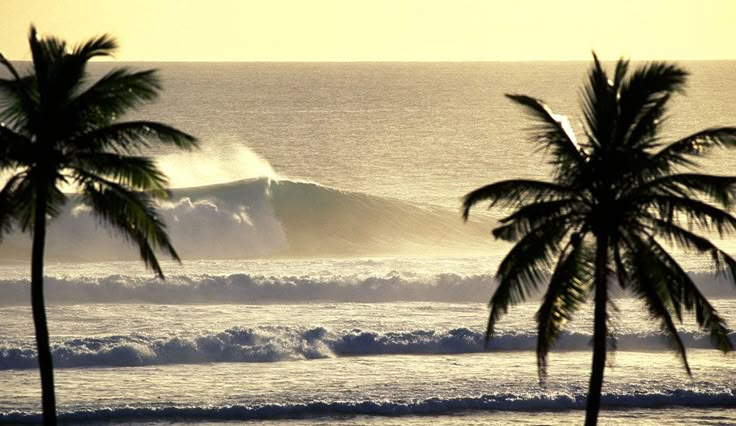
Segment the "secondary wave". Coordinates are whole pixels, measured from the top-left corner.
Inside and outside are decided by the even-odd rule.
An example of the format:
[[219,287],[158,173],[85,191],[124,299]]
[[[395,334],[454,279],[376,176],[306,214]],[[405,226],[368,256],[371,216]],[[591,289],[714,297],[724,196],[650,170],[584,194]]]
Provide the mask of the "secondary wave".
[[[233,328],[217,333],[194,336],[156,337],[139,334],[72,339],[51,345],[55,366],[61,368],[102,366],[113,367],[130,367],[150,365],[225,362],[272,362],[333,357],[416,354],[446,354],[475,353],[485,351],[483,333],[465,328],[446,330],[419,330],[382,333],[357,329],[337,332],[320,327],[305,329],[282,327],[261,327],[257,328]],[[30,345],[22,346],[0,345],[0,370],[37,368],[35,351]],[[617,350],[669,350],[668,342],[656,332],[617,335]],[[537,341],[536,333],[502,333],[491,340],[487,351],[529,351],[535,349]],[[592,335],[565,331],[554,348],[563,351],[588,350]],[[712,348],[708,336],[702,333],[682,332],[680,336],[688,348]],[[736,345],[736,332],[729,336]]]
[[[242,274],[220,275],[194,275],[170,276],[164,281],[154,278],[143,278],[139,276],[113,275],[99,278],[83,277],[67,278],[45,277],[45,289],[47,302],[51,304],[119,303],[140,303],[183,304],[190,303],[229,304],[296,303],[325,301],[334,302],[383,302],[410,301],[464,303],[481,303],[487,301],[495,287],[493,276],[487,274],[465,275],[446,273],[423,277],[395,272],[378,276],[339,275],[325,276],[273,276]],[[0,306],[29,305],[29,280],[0,280]],[[730,298],[736,296],[733,286],[722,278],[714,278],[707,274],[691,274],[703,293],[710,297]]]
[[[407,278],[392,274],[376,277],[338,276],[314,278],[308,277],[284,276],[280,277],[242,274],[226,276],[173,276],[164,281],[158,279],[113,275],[102,278],[76,278],[72,279],[46,278],[45,283],[46,298],[49,303],[118,303],[137,302],[171,304],[190,303],[249,303],[329,301],[344,302],[434,301],[455,302],[484,302],[490,293],[492,280],[489,275],[462,276],[455,274],[441,274],[425,278]],[[0,280],[0,305],[27,305],[29,301],[29,280]]]
[[[443,414],[480,410],[529,411],[578,410],[585,408],[586,396],[577,394],[523,395],[501,393],[469,397],[435,398],[413,401],[368,400],[346,401],[315,401],[296,403],[252,405],[133,407],[114,407],[95,409],[81,409],[73,411],[60,411],[59,419],[66,422],[106,420],[129,420],[133,421],[177,419],[210,420],[244,420],[350,416],[361,415],[393,416]],[[655,393],[607,393],[602,396],[602,406],[609,408],[706,407],[736,407],[736,396],[733,390],[713,391],[678,389]],[[40,414],[25,412],[0,413],[0,423],[40,423]]]

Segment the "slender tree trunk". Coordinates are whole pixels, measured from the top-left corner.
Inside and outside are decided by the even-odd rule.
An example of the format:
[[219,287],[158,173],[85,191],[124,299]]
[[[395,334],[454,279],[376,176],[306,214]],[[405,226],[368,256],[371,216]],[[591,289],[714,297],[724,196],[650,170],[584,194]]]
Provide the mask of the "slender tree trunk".
[[34,217],[31,275],[31,298],[33,318],[35,328],[38,359],[42,389],[42,408],[44,425],[56,425],[56,409],[52,359],[51,356],[44,298],[43,277],[43,266],[46,226],[46,218],[47,188],[42,183],[37,190]]
[[597,236],[594,285],[595,285],[594,327],[592,368],[586,410],[585,426],[593,426],[597,424],[600,407],[601,394],[606,360],[607,342],[607,307],[608,295],[607,291],[608,261],[608,236]]

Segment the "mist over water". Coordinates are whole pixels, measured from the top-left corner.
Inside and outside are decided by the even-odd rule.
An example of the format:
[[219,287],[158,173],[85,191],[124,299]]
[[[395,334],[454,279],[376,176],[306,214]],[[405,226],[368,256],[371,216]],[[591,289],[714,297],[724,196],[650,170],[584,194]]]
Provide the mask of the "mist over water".
[[216,136],[209,140],[203,141],[200,148],[190,152],[179,151],[175,153],[162,155],[156,159],[159,167],[169,179],[171,188],[184,188],[220,184],[249,179],[260,178],[277,179],[279,177],[267,161],[249,148],[244,143],[233,136]]

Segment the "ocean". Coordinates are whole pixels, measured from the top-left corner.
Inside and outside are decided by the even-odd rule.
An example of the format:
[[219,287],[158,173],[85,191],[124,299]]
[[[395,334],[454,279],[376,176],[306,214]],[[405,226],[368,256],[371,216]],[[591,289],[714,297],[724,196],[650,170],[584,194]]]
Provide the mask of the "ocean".
[[[486,351],[482,341],[495,269],[510,245],[494,241],[490,233],[499,213],[476,209],[466,225],[460,217],[460,198],[485,183],[511,178],[549,178],[545,154],[525,137],[531,122],[503,93],[522,93],[540,98],[576,123],[581,119],[578,103],[588,64],[583,62],[522,63],[127,63],[133,68],[160,68],[164,89],[160,100],[128,117],[164,121],[200,138],[202,149],[186,154],[155,146],[149,150],[172,180],[173,198],[160,207],[183,263],[162,262],[167,280],[158,280],[136,260],[136,251],[110,233],[74,203],[49,227],[45,284],[60,418],[70,424],[234,424],[247,420],[257,424],[563,424],[582,424],[591,358],[592,310],[587,306],[575,317],[551,354],[548,381],[540,385],[536,372],[536,299],[512,308]],[[613,327],[618,343],[605,374],[602,424],[736,424],[736,358],[710,349],[708,338],[689,317],[681,327],[694,376],[689,377],[639,302],[618,291]],[[40,420],[40,393],[30,308],[29,237],[14,233],[0,243],[0,424],[32,423]],[[670,140],[705,128],[736,123],[736,62],[682,62],[691,73],[687,92],[674,100],[663,137]],[[736,322],[736,287],[709,273],[707,260],[679,253],[682,263],[732,327]],[[734,174],[733,154],[720,150],[702,163],[711,174]],[[718,241],[718,245],[736,254],[736,238]],[[111,64],[93,63],[91,73],[100,76]]]

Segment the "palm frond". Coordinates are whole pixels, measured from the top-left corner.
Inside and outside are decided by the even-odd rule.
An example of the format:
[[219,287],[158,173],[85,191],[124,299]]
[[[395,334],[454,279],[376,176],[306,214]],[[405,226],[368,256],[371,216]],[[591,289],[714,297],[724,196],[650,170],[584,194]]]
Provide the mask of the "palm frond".
[[26,76],[15,79],[4,79],[0,78],[0,122],[4,123],[6,126],[15,128],[18,133],[30,128],[38,109],[38,96],[36,80],[34,76]]
[[637,69],[621,87],[619,102],[620,107],[617,125],[620,130],[617,134],[619,142],[634,147],[643,146],[650,147],[648,139],[656,133],[658,122],[665,112],[667,103],[672,93],[681,92],[684,88],[688,73],[676,65],[662,62],[652,62]]
[[147,191],[152,197],[164,199],[168,197],[168,179],[158,168],[155,161],[149,157],[139,156],[127,156],[114,153],[100,152],[95,153],[79,152],[72,157],[69,167],[77,169],[82,169],[120,184],[125,187],[139,191]]
[[719,248],[706,238],[696,234],[673,223],[650,216],[647,216],[647,220],[654,233],[654,236],[662,237],[664,240],[688,251],[694,250],[698,252],[710,255],[714,267],[717,275],[722,275],[729,278],[734,283],[736,283],[736,260],[727,253]]
[[522,237],[532,230],[550,220],[565,217],[572,221],[580,218],[583,214],[584,208],[581,207],[581,202],[575,199],[568,198],[560,200],[544,201],[528,204],[521,207],[512,214],[501,219],[499,222],[503,224],[493,230],[493,237],[507,241],[515,241]]
[[66,45],[64,41],[55,37],[46,37],[42,39],[39,38],[35,27],[32,25],[29,33],[29,44],[32,56],[34,70],[41,92],[53,91],[54,81],[54,74],[56,66],[62,62],[66,49]]
[[582,107],[584,116],[588,129],[588,134],[591,142],[595,148],[601,148],[608,144],[614,136],[615,128],[615,118],[617,114],[616,95],[614,86],[614,82],[609,79],[596,54],[593,52],[594,63],[589,72],[588,77],[588,82],[584,89],[582,96]]
[[563,181],[572,179],[571,175],[579,171],[584,163],[587,155],[577,142],[572,128],[567,117],[554,114],[550,108],[542,101],[525,95],[506,94],[506,97],[523,106],[528,113],[535,119],[537,124],[531,128],[533,139],[552,152],[553,158],[552,163],[556,165],[556,169]]
[[13,204],[12,211],[15,217],[15,221],[23,233],[32,230],[33,220],[33,207],[35,199],[35,191],[27,172],[25,171],[18,174],[19,176],[12,189],[13,193],[12,200]]
[[660,167],[665,168],[679,165],[684,166],[691,166],[695,163],[689,158],[701,156],[715,148],[724,147],[729,148],[736,147],[736,127],[716,127],[703,130],[672,143],[658,152],[654,158],[656,164]]
[[13,213],[20,227],[23,232],[33,232],[36,203],[38,192],[43,189],[46,193],[45,214],[52,219],[57,217],[61,214],[63,207],[67,200],[67,195],[62,192],[56,185],[58,175],[49,177],[40,175],[33,169],[27,169],[16,174],[20,177],[14,185],[12,199],[14,203],[13,209]]
[[50,179],[47,184],[47,190],[46,213],[49,218],[53,219],[59,217],[63,211],[63,208],[69,197],[59,188],[58,183],[66,183],[65,177],[58,173],[56,173],[54,177]]
[[670,95],[664,95],[655,101],[643,111],[640,112],[632,125],[625,127],[621,125],[622,143],[630,146],[635,149],[644,150],[655,148],[659,143],[657,136],[661,126],[665,120],[667,109],[667,105],[670,99]]
[[198,142],[196,138],[170,126],[155,122],[145,121],[132,121],[113,124],[84,133],[73,139],[68,141],[75,151],[92,153],[109,150],[119,153],[131,153],[138,152],[143,148],[150,147],[152,143],[157,142],[165,144],[170,144],[182,149],[192,149],[198,147]]
[[[627,255],[622,257],[617,247],[616,261],[619,280],[627,283],[625,287],[629,289],[646,304],[651,319],[659,321],[662,333],[668,337],[672,348],[679,354],[688,375],[693,376],[687,358],[686,349],[669,312],[674,311],[678,316],[678,320],[682,321],[679,306],[674,307],[671,298],[671,289],[664,280],[668,280],[672,274],[670,270],[660,271],[658,265],[653,268],[649,262],[653,260],[646,248],[639,242],[637,249],[624,251]],[[669,303],[670,309],[666,308]],[[622,258],[626,259],[625,264]]]
[[647,242],[650,262],[644,266],[651,270],[652,266],[668,272],[669,278],[669,284],[676,286],[676,291],[671,293],[680,301],[687,311],[694,312],[696,321],[703,330],[708,332],[715,347],[724,352],[733,351],[733,345],[729,338],[729,331],[725,321],[700,291],[697,286],[674,258],[658,243],[652,237]]
[[499,265],[496,275],[497,287],[489,303],[491,309],[486,332],[486,345],[494,333],[496,322],[508,311],[508,307],[522,302],[531,294],[538,289],[539,284],[545,279],[552,268],[554,259],[558,256],[562,246],[561,243],[570,232],[570,226],[564,218],[549,221],[530,232],[513,247]]
[[728,212],[704,202],[696,199],[686,198],[681,196],[663,195],[650,195],[652,196],[642,197],[641,204],[646,207],[651,207],[659,219],[675,223],[680,223],[682,216],[690,228],[695,225],[705,230],[712,231],[716,231],[722,236],[727,232],[731,232],[736,230],[736,218]]
[[614,89],[618,92],[623,85],[629,69],[630,61],[623,58],[620,58],[617,62],[615,68],[613,85]]
[[33,148],[29,139],[6,126],[0,125],[0,171],[17,168],[26,165],[32,164],[33,160]]
[[541,181],[517,179],[511,180],[501,181],[481,187],[465,195],[463,199],[463,218],[467,221],[470,210],[475,204],[486,201],[490,203],[489,208],[499,205],[501,207],[519,207],[529,203],[559,199],[568,197],[573,193],[570,189],[563,185]]
[[594,267],[591,252],[585,245],[581,237],[568,244],[572,248],[562,255],[549,281],[548,287],[536,316],[538,327],[537,355],[538,373],[541,383],[546,379],[547,358],[548,351],[552,348],[564,326],[587,298],[590,290]]
[[129,241],[137,245],[141,259],[163,280],[164,275],[156,256],[156,250],[162,250],[168,253],[174,260],[181,261],[166,233],[165,225],[156,211],[151,197],[147,193],[130,191],[118,184],[92,174],[84,170],[75,169],[76,179],[82,188],[81,199],[92,208],[92,213],[106,223],[110,225]]
[[22,173],[16,173],[9,177],[0,191],[0,243],[2,241],[4,234],[11,232],[17,223],[18,214],[18,210],[22,203],[17,200],[18,194],[18,187],[24,176]]
[[6,68],[13,78],[15,80],[20,80],[21,78],[20,74],[19,73],[12,63],[1,53],[0,54],[0,64],[1,64]]
[[52,36],[46,36],[42,38],[38,38],[35,28],[32,28],[29,40],[31,47],[34,68],[39,90],[40,102],[46,115],[47,124],[55,124],[63,122],[60,117],[62,111],[71,95],[83,84],[86,65],[88,58],[78,56],[68,50],[65,41]]
[[120,118],[127,111],[148,103],[157,98],[161,86],[156,70],[149,70],[133,72],[125,68],[117,68],[112,70],[84,91],[70,101],[69,114],[73,114],[73,118],[75,122],[87,123],[88,127],[84,130],[88,131],[111,124]]
[[713,201],[719,204],[726,209],[730,209],[736,199],[736,176],[720,176],[691,173],[681,173],[679,174],[671,174],[654,179],[641,187],[644,191],[639,191],[635,190],[635,192],[645,192],[665,194],[670,193],[682,194],[684,196],[692,198],[699,198],[706,197],[706,201]]
[[668,174],[651,179],[631,189],[627,195],[632,198],[643,197],[654,194],[665,195],[673,195],[692,198],[705,197],[710,201],[714,201],[726,208],[730,208],[736,198],[736,177],[730,176],[721,176],[691,173],[679,173],[677,174]]
[[104,56],[111,56],[118,47],[118,43],[115,37],[108,34],[104,34],[90,39],[80,44],[76,45],[72,52],[72,55],[81,59],[86,62],[95,57]]

